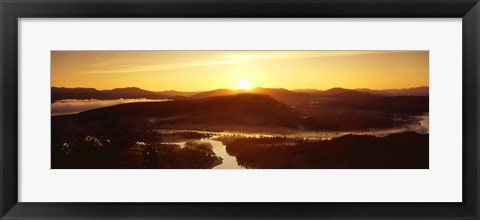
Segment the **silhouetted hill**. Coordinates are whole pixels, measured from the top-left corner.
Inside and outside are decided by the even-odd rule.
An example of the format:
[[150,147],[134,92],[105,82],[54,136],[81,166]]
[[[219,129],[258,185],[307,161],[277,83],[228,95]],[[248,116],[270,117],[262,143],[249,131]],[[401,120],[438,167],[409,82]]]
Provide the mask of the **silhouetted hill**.
[[258,87],[247,91],[243,90],[219,89],[210,91],[202,92],[190,96],[190,98],[203,98],[216,96],[220,96],[240,94],[244,93],[251,94],[258,94],[267,95],[273,98],[282,102],[290,104],[294,103],[307,102],[319,100],[326,100],[341,99],[344,101],[357,100],[357,99],[362,101],[366,99],[369,99],[381,97],[381,96],[369,93],[346,89],[340,88],[333,88],[325,91],[319,90],[302,90],[289,90],[282,88],[266,88]]
[[75,94],[84,93],[88,93],[99,92],[99,91],[93,88],[74,88],[56,87],[52,87],[51,89],[52,93],[70,93]]
[[315,98],[315,95],[314,95],[307,93],[298,92],[285,89],[281,88],[263,88],[259,87],[259,88],[252,89],[251,92],[254,93],[262,94],[270,96],[275,99],[279,100],[283,102],[290,103],[304,102],[309,101]]
[[203,98],[216,96],[220,96],[240,94],[256,94],[267,95],[279,101],[287,103],[303,101],[308,101],[315,97],[315,95],[287,90],[282,88],[263,88],[259,87],[247,91],[243,90],[238,90],[220,89],[204,92],[198,93],[194,95],[190,96],[190,98]]
[[166,97],[160,94],[135,87],[129,87],[125,88],[118,88],[110,90],[101,90],[109,96],[115,98],[142,98],[157,99],[166,98]]
[[190,96],[190,98],[194,98],[194,99],[211,97],[216,96],[222,96],[233,95],[242,93],[242,92],[238,90],[222,89],[218,89],[209,91],[201,92],[200,92]]
[[373,94],[375,94],[387,96],[429,96],[429,87],[425,86],[421,86],[423,87],[418,87],[402,89],[389,89],[381,90],[361,89],[356,89],[356,91],[367,92]]
[[161,94],[167,97],[188,97],[193,95],[199,92],[185,92],[173,90],[167,90],[165,91],[159,91],[156,93]]
[[353,90],[347,89],[339,87],[335,87],[327,90],[307,89],[299,89],[291,90],[295,92],[296,92],[312,94],[319,95],[328,96],[346,92],[351,91],[355,91]]
[[327,90],[307,89],[297,89],[291,91],[313,94],[322,94],[326,95],[338,93],[340,92],[349,90],[350,91],[357,91],[359,92],[372,94],[386,96],[428,96],[429,94],[429,87],[427,86],[422,86],[420,87],[416,87],[401,89],[393,89],[375,90],[366,88],[354,89],[346,89],[338,87]]
[[72,88],[56,87],[52,87],[51,90],[51,96],[52,102],[63,99],[107,99],[108,95],[104,93],[93,88]]
[[328,90],[324,91],[318,93],[319,95],[335,99],[339,99],[342,101],[361,101],[377,99],[378,98],[382,96],[352,90],[340,88],[333,88]]
[[136,87],[118,88],[110,90],[99,90],[92,88],[73,88],[55,87],[51,87],[51,101],[54,102],[58,100],[67,99],[98,99],[103,100],[108,99],[131,98],[163,99],[170,97],[164,94],[145,90]]
[[129,103],[86,111],[78,114],[68,116],[82,124],[86,124],[101,121],[114,116],[131,122],[140,121],[144,122],[143,126],[154,127],[190,128],[207,129],[211,126],[219,128],[231,128],[239,126],[258,127],[277,127],[297,129],[302,129],[309,128],[313,129],[322,127],[321,124],[313,119],[305,117],[302,113],[266,95],[252,94],[239,94],[230,96],[217,96],[201,99],[191,99],[163,102],[157,102]]
[[335,95],[337,94],[347,92],[352,90],[350,90],[338,87],[334,87],[336,88],[332,88],[327,90],[321,91],[319,91],[315,94],[319,94],[327,96]]

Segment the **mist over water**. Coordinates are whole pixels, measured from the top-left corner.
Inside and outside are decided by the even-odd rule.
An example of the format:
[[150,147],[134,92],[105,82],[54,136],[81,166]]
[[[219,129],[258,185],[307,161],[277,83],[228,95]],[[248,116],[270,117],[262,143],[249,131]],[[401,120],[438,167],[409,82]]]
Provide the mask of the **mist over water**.
[[106,107],[116,105],[127,103],[140,102],[154,102],[171,101],[168,99],[154,99],[136,98],[134,99],[120,99],[108,100],[86,99],[81,100],[77,99],[66,99],[57,101],[51,104],[51,112],[52,116],[61,115],[75,114],[80,112],[98,108]]
[[[218,156],[222,158],[222,163],[212,168],[215,169],[247,169],[238,163],[236,156],[230,155],[226,150],[227,146],[218,139],[220,137],[227,137],[271,138],[275,137],[296,138],[302,138],[312,140],[329,140],[350,134],[365,135],[371,135],[377,137],[384,137],[393,134],[405,132],[415,132],[421,134],[429,134],[429,113],[422,114],[424,115],[415,116],[412,122],[396,128],[372,130],[366,131],[343,131],[339,132],[331,131],[302,131],[286,133],[278,133],[274,132],[270,133],[260,133],[256,132],[252,133],[236,132],[222,131],[224,132],[217,132],[200,130],[176,129],[157,129],[155,131],[161,134],[169,134],[177,132],[191,132],[205,134],[212,134],[211,137],[199,139],[199,142],[208,143],[212,145],[213,152]],[[175,142],[183,147],[186,143],[185,141]]]
[[[392,119],[404,122],[399,126],[385,129],[351,130],[340,130],[324,131],[274,127],[270,130],[240,131],[227,129],[214,131],[206,129],[157,129],[151,130],[160,135],[161,139],[153,139],[159,142],[153,143],[144,142],[145,136],[139,136],[133,149],[137,151],[141,151],[146,154],[131,154],[131,158],[141,159],[155,163],[160,167],[231,169],[264,168],[279,167],[284,163],[286,168],[294,165],[299,167],[312,161],[323,162],[323,166],[330,166],[336,168],[345,168],[340,155],[338,164],[328,164],[330,158],[326,157],[320,160],[316,156],[329,155],[329,151],[335,148],[328,144],[332,139],[344,137],[351,142],[343,142],[344,145],[353,149],[355,145],[352,141],[364,141],[366,137],[370,141],[363,145],[368,147],[373,146],[376,150],[366,154],[359,159],[359,167],[364,164],[362,157],[370,157],[372,152],[378,154],[373,161],[392,154],[382,152],[382,145],[377,149],[375,144],[382,143],[396,150],[410,147],[409,155],[418,151],[423,152],[428,156],[428,137],[416,135],[429,133],[429,113],[425,113]],[[59,115],[74,114],[88,110],[127,103],[140,102],[156,102],[171,101],[166,99],[149,99],[141,98],[137,99],[98,100],[94,99],[83,100],[73,99],[60,100],[51,104],[52,115]],[[404,132],[415,132],[413,139],[410,133],[405,135],[408,144],[399,147],[395,138],[387,138],[392,134],[400,134]],[[100,136],[87,136],[84,141],[97,140],[99,144],[111,143],[107,140],[101,140]],[[145,159],[142,155],[152,155],[152,154],[164,159],[158,161]],[[313,142],[325,147],[325,151],[309,147]],[[79,141],[60,143],[62,147],[69,148]],[[367,137],[345,136],[349,134],[364,135],[370,135]],[[411,167],[428,167],[428,163],[420,165],[415,164]],[[247,153],[238,151],[239,147],[252,151]],[[302,153],[304,149],[311,150],[311,154]],[[289,156],[298,154],[299,151],[303,157]],[[264,144],[265,140],[278,142]],[[61,120],[65,117],[55,117],[56,120]],[[386,159],[385,166],[392,162]],[[412,148],[418,145],[420,150]],[[173,161],[172,165],[164,161]],[[317,167],[313,164],[305,167]],[[149,137],[159,137],[154,134]],[[398,162],[399,166],[405,162]],[[240,145],[237,140],[243,141]],[[370,166],[376,168],[376,164]]]

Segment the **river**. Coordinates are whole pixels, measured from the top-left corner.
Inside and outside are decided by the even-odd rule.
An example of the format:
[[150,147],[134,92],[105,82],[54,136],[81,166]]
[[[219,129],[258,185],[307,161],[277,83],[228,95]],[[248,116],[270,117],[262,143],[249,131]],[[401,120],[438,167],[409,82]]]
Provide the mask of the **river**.
[[[259,137],[265,137],[282,136],[291,138],[293,137],[319,140],[328,140],[332,138],[342,136],[348,134],[366,134],[380,137],[402,132],[411,131],[423,134],[429,133],[429,118],[427,113],[426,115],[417,116],[416,121],[399,128],[381,130],[363,131],[358,131],[326,132],[308,132],[275,134],[231,132],[216,132],[197,130],[164,130],[160,129],[155,131],[160,133],[183,132],[194,132],[214,135],[212,137],[199,139],[199,142],[210,143],[215,154],[223,159],[222,164],[216,166],[212,169],[246,169],[237,163],[236,157],[228,154],[226,150],[226,146],[217,138],[221,137],[230,136]],[[178,144],[184,148],[186,141],[181,141],[174,144]]]

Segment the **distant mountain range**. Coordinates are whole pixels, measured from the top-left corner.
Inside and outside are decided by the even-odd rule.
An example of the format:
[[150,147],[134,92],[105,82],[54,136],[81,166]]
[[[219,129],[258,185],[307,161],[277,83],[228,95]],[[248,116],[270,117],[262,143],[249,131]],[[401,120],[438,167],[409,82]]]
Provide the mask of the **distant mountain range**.
[[275,99],[285,102],[302,102],[314,99],[319,97],[326,98],[331,98],[351,100],[366,100],[376,98],[380,96],[429,96],[429,87],[420,87],[404,89],[373,90],[369,89],[354,89],[334,88],[327,90],[315,90],[311,89],[295,90],[289,90],[281,88],[255,88],[249,91],[241,90],[220,89],[201,92],[185,92],[172,90],[155,92],[141,89],[136,87],[118,88],[110,90],[99,90],[92,88],[74,88],[52,87],[51,92],[52,102],[63,99],[99,99],[103,100],[108,99],[131,98],[164,99],[172,99],[177,100],[189,98],[203,98],[215,96],[236,95],[234,94],[248,93],[261,94],[270,96]]
[[149,91],[134,87],[120,88],[109,90],[99,90],[92,88],[72,88],[56,87],[52,87],[51,90],[52,103],[58,100],[67,99],[98,99],[103,100],[108,99],[131,98],[137,98],[160,99],[164,99],[168,96],[165,94]]
[[[417,87],[398,89],[394,89],[374,90],[366,88],[354,89],[350,89],[350,91],[356,91],[360,92],[373,94],[387,96],[429,96],[429,87],[427,86],[420,86],[422,87]],[[330,94],[344,91],[347,89],[339,88],[331,88],[333,89],[325,90],[305,89],[303,89],[293,90],[299,92],[318,94],[324,93],[330,93]]]
[[429,87],[425,86],[421,86],[423,87],[418,87],[403,89],[389,89],[381,90],[361,89],[356,89],[356,91],[366,92],[374,94],[389,96],[428,96],[429,94]]

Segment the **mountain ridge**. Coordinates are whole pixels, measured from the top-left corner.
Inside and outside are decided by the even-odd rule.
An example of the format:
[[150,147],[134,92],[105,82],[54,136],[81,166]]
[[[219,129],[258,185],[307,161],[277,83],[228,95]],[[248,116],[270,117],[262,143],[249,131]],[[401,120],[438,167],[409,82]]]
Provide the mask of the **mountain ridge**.
[[259,87],[248,90],[218,89],[206,91],[188,92],[172,90],[160,91],[152,91],[146,90],[136,87],[115,88],[110,90],[98,90],[94,88],[82,87],[69,88],[65,87],[51,87],[51,92],[52,102],[63,99],[108,99],[131,98],[167,99],[203,98],[208,97],[230,95],[245,93],[252,93],[265,94],[282,101],[305,101],[305,99],[310,99],[316,96],[339,96],[340,93],[344,96],[358,96],[367,97],[367,95],[396,96],[429,96],[429,86],[422,86],[402,89],[396,89],[374,90],[366,88],[354,89],[347,89],[339,87],[335,87],[327,90],[305,89],[298,89],[290,90],[282,88],[265,88]]
[[72,119],[78,123],[84,124],[88,124],[100,121],[105,121],[105,118],[115,118],[133,123],[139,122],[144,123],[138,127],[165,128],[173,127],[176,128],[201,128],[229,126],[230,127],[276,127],[294,129],[312,129],[322,127],[319,122],[307,117],[299,111],[266,95],[256,94],[239,94],[228,96],[216,96],[199,99],[193,99],[179,100],[167,102],[148,102],[128,103],[85,111],[77,114],[60,116],[54,116],[52,120],[61,120],[67,118]]

